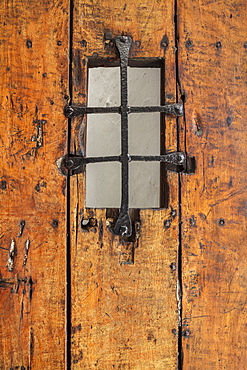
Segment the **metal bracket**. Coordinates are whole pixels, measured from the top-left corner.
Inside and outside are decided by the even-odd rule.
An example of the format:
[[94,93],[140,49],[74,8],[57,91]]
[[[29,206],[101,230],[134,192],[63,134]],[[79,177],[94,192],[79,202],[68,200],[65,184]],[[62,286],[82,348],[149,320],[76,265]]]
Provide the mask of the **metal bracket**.
[[89,157],[65,155],[58,160],[57,163],[60,173],[64,175],[75,173],[84,172],[86,164],[91,163],[117,161],[121,162],[121,174],[122,180],[121,185],[121,206],[118,218],[112,230],[114,234],[126,237],[132,235],[132,227],[129,212],[129,163],[132,161],[157,161],[178,166],[177,172],[181,172],[185,171],[187,164],[187,158],[185,154],[181,152],[174,152],[158,156],[130,156],[128,152],[128,115],[131,113],[154,112],[161,112],[167,115],[178,116],[183,116],[183,106],[180,104],[173,104],[161,106],[135,107],[128,106],[128,96],[127,73],[127,69],[130,49],[132,44],[132,39],[128,36],[117,36],[114,40],[120,56],[121,90],[121,105],[118,107],[85,107],[73,105],[67,105],[64,112],[67,118],[72,118],[86,114],[99,113],[119,113],[121,116],[121,156],[95,157]]

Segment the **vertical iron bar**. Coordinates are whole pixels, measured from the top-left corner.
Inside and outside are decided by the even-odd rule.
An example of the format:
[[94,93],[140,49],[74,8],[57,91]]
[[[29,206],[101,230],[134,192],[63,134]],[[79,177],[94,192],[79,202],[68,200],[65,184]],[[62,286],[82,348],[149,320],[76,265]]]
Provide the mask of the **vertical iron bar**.
[[[128,84],[127,75],[128,55],[125,48],[123,53],[120,48],[120,62],[121,84],[121,153],[122,175],[122,193],[121,206],[121,210],[128,213],[129,197],[129,172],[128,153],[129,149],[128,138]],[[128,39],[127,38],[120,39],[120,43],[121,42],[127,43]]]
[[115,233],[122,236],[130,236],[132,232],[131,223],[129,215],[129,165],[128,142],[128,110],[129,112],[128,103],[128,87],[127,72],[129,53],[132,41],[130,37],[126,36],[120,36],[115,38],[116,44],[120,54],[120,62],[121,84],[121,108],[120,106],[121,114],[121,186],[121,207],[119,217],[115,225],[114,230]]

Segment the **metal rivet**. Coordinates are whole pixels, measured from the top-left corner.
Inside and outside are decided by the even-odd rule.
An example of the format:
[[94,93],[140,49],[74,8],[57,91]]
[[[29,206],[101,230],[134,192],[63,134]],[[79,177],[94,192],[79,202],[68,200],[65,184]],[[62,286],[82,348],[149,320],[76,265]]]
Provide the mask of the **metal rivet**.
[[137,40],[136,42],[135,40],[135,45],[138,49],[141,45],[141,41]]
[[190,331],[189,330],[185,330],[182,332],[182,336],[186,338],[188,338],[190,335]]
[[66,159],[65,162],[66,169],[67,167],[68,169],[72,167],[73,167],[74,163],[72,159]]
[[26,42],[26,47],[28,48],[32,48],[32,41],[28,39]]
[[187,40],[185,46],[186,44],[186,48],[190,48],[194,46],[193,43],[194,42],[190,39]]
[[169,44],[169,40],[167,36],[168,35],[164,35],[160,43],[160,47],[166,50]]
[[58,228],[59,221],[56,219],[55,218],[52,222],[52,227],[54,228]]
[[196,218],[195,220],[194,216],[192,216],[189,221],[191,226],[196,227]]
[[113,39],[113,36],[111,31],[110,30],[106,30],[104,34],[104,39],[105,41],[109,41]]
[[1,180],[0,183],[0,189],[5,190],[6,190],[7,186],[7,182],[5,180]]
[[171,221],[172,220],[168,219],[164,221],[164,227],[166,228],[170,228],[171,222]]
[[219,221],[219,225],[221,226],[225,226],[225,220],[221,218]]
[[170,264],[170,267],[171,271],[176,271],[177,267],[176,262],[174,262]]
[[82,47],[86,47],[87,45],[87,41],[86,40],[82,40],[79,42]]
[[217,49],[221,49],[222,47],[222,45],[220,41],[217,41],[215,45]]
[[230,117],[227,117],[226,121],[228,128],[230,126],[233,120],[232,117],[228,116]]

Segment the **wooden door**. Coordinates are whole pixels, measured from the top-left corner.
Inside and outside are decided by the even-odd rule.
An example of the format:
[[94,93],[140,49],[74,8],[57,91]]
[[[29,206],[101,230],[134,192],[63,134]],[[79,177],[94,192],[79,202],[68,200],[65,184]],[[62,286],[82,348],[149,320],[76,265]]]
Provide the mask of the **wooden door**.
[[[246,4],[240,0],[120,1],[89,1],[73,0],[36,2],[32,0],[13,1],[3,0],[1,7],[1,169],[0,296],[1,312],[0,369],[177,369],[181,370],[244,369],[246,361],[246,269],[245,265],[246,189],[246,137],[245,112],[247,39],[244,34]],[[131,59],[160,58],[163,73],[162,104],[183,103],[184,114],[180,118],[165,116],[162,124],[161,141],[164,148],[173,151],[179,150],[196,159],[196,174],[180,174],[166,171],[167,206],[160,209],[149,209],[132,212],[133,223],[138,229],[135,238],[120,238],[109,231],[109,225],[114,221],[115,213],[111,210],[85,208],[85,172],[63,178],[58,171],[56,162],[65,153],[81,155],[78,137],[82,118],[66,119],[63,113],[66,104],[86,105],[88,64],[93,61],[118,59],[113,39],[122,34],[132,36]]]

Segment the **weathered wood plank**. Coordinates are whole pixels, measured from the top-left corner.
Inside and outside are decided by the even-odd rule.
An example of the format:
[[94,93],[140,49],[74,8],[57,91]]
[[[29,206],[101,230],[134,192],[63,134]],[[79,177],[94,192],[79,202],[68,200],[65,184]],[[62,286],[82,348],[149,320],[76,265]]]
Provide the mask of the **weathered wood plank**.
[[[1,1],[0,15],[1,19],[0,29],[1,81],[0,87],[1,101],[1,115],[0,153],[1,162],[0,177],[1,216],[0,225],[0,303],[1,311],[0,330],[1,334],[0,345],[0,369],[63,369],[65,364],[65,212],[64,179],[58,173],[56,167],[56,159],[64,153],[66,121],[63,115],[64,97],[67,93],[68,1],[54,1],[39,2],[27,0],[13,1]],[[11,245],[13,253],[9,256]]]
[[[85,189],[84,174],[71,178],[71,237],[72,307],[72,369],[110,369],[114,368],[129,369],[175,369],[177,352],[177,330],[178,320],[176,294],[176,286],[177,280],[175,268],[177,255],[178,237],[177,214],[178,210],[177,183],[177,175],[170,175],[170,189],[169,208],[161,210],[144,210],[140,212],[141,234],[136,243],[121,241],[107,230],[107,216],[105,210],[86,210],[84,198]],[[73,70],[73,103],[86,103],[87,88],[86,81],[88,58],[116,58],[116,52],[110,41],[104,42],[104,36],[106,31],[114,37],[123,33],[132,36],[134,44],[131,54],[131,58],[148,57],[165,57],[165,73],[169,82],[164,86],[166,94],[166,102],[176,102],[176,96],[174,42],[174,28],[173,21],[174,11],[172,2],[161,2],[135,1],[127,3],[123,1],[78,1],[74,3]],[[80,121],[74,119],[71,149],[79,152],[77,134]],[[176,138],[176,119],[169,119],[167,126],[167,136]],[[83,217],[90,220],[92,226],[81,228],[81,221]],[[166,142],[168,149],[176,149],[176,141],[170,139]],[[132,249],[134,253],[134,264],[123,264],[124,259],[132,259]],[[169,40],[168,48],[160,42],[166,34]],[[175,211],[172,217],[170,205]]]
[[247,5],[244,1],[186,1],[178,1],[179,21],[179,70],[182,93],[186,96],[184,125],[187,151],[196,157],[197,169],[195,176],[183,177],[182,197],[183,213],[183,336],[184,370],[229,369],[245,369],[247,360],[246,341],[246,205],[247,198],[246,189],[246,147],[247,143],[246,114],[246,34],[244,25]]

